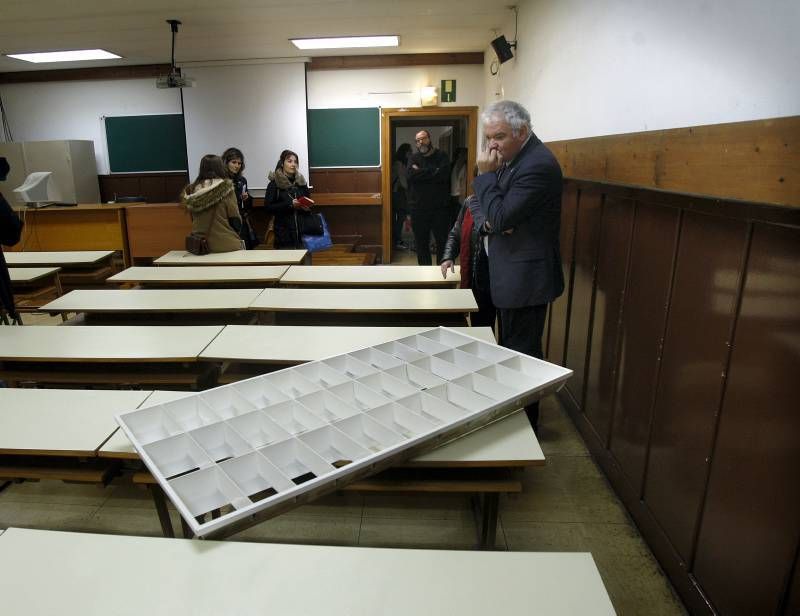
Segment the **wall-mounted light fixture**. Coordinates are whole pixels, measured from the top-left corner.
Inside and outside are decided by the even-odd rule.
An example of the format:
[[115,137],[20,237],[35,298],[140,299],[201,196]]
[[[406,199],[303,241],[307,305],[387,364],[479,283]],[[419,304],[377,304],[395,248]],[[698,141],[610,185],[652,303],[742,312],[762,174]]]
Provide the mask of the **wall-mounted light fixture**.
[[429,106],[436,106],[438,103],[438,92],[436,86],[428,85],[430,86],[423,86],[420,90],[420,99],[422,107]]

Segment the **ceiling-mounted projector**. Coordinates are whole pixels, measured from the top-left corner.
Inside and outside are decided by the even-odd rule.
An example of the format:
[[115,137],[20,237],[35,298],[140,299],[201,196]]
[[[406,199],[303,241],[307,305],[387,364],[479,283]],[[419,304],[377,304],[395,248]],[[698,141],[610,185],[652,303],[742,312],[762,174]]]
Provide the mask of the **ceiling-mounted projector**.
[[181,21],[172,19],[173,20],[166,20],[170,25],[172,35],[172,51],[170,72],[166,75],[157,77],[156,81],[156,85],[159,89],[192,87],[194,84],[194,80],[183,76],[175,64],[175,40],[179,25],[181,25]]

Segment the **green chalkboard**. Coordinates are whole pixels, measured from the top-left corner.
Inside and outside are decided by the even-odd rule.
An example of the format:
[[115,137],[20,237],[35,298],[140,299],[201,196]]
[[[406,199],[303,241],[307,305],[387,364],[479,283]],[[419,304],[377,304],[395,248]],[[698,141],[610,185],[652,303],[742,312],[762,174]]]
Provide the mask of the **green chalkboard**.
[[380,166],[380,117],[378,108],[349,108],[347,109],[308,109],[308,131],[310,167],[335,167]]
[[161,171],[180,171],[188,169],[186,154],[185,132],[182,114],[105,117],[106,136],[111,173]]

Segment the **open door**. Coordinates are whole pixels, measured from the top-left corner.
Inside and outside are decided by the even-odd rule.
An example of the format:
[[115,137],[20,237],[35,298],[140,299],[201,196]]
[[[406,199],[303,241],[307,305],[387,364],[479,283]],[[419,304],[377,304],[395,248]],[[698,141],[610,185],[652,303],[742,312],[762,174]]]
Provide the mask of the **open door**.
[[[381,110],[381,145],[382,175],[381,179],[382,207],[382,232],[383,262],[387,264],[391,263],[393,247],[391,227],[392,221],[392,205],[391,172],[393,156],[397,146],[394,142],[395,129],[400,126],[427,128],[440,127],[450,127],[456,130],[465,124],[462,141],[457,143],[467,148],[467,179],[468,187],[471,180],[477,153],[477,107],[427,107],[425,108],[386,108]],[[439,148],[441,144],[434,140],[434,145]]]

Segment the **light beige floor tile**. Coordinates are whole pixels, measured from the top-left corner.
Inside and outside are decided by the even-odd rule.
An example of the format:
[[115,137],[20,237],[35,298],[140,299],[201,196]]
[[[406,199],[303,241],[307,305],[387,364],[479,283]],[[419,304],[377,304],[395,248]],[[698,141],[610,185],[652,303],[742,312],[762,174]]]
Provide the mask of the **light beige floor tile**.
[[470,520],[419,519],[410,515],[406,520],[378,518],[365,518],[362,523],[359,546],[419,548],[462,549],[473,549],[477,543],[477,536],[474,522]]
[[45,503],[55,505],[81,505],[99,507],[110,497],[110,490],[106,487],[87,484],[73,484],[49,480],[29,481],[11,484],[0,493],[0,503],[6,502],[27,503]]
[[49,503],[33,502],[24,503],[0,501],[0,528],[16,527],[55,530],[82,531],[86,529],[92,515],[97,511],[98,507],[94,506],[67,504],[60,504],[56,506]]
[[470,501],[468,495],[443,495],[435,494],[413,495],[399,494],[395,495],[377,494],[366,494],[364,498],[364,519],[388,519],[405,520],[411,518],[418,520],[452,520],[469,521],[473,519]]
[[554,395],[543,398],[540,404],[539,439],[542,450],[546,457],[557,455],[581,455],[588,456],[589,452],[584,443],[582,438],[569,417]]
[[361,522],[360,518],[340,516],[325,518],[318,516],[310,516],[295,512],[289,512],[255,526],[230,537],[230,540],[243,541],[288,543],[339,545],[357,545]]

